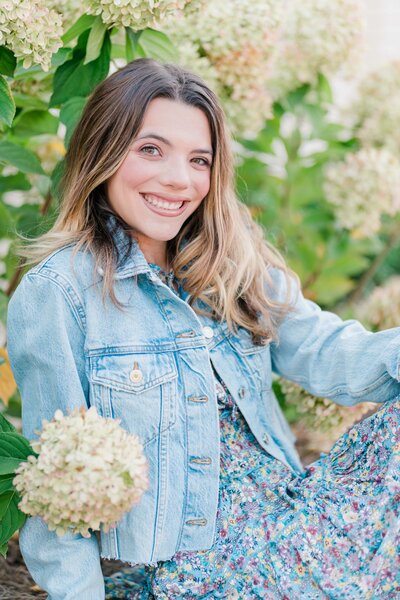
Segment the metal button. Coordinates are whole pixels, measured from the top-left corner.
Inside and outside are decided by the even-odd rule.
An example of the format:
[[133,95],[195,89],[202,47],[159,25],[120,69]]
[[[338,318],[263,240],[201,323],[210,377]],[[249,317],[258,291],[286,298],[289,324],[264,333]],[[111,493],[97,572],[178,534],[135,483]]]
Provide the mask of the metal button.
[[266,433],[264,433],[262,439],[265,444],[268,444],[270,441],[270,436]]
[[135,362],[132,370],[129,375],[131,381],[135,383],[139,383],[143,378],[143,374],[141,370],[139,369],[138,364],[139,363]]
[[201,525],[203,526],[207,524],[207,520],[205,519],[191,519],[186,521],[186,524],[191,525]]
[[203,329],[203,334],[205,338],[210,339],[214,336],[214,332],[212,328],[208,326],[205,326]]
[[246,393],[246,389],[244,387],[240,387],[238,391],[238,394],[240,398],[243,398],[244,397]]

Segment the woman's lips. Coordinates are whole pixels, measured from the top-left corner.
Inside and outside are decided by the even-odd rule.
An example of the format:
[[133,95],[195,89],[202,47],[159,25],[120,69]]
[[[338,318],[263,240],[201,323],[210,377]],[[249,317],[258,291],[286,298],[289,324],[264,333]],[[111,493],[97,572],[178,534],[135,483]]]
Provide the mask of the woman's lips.
[[183,213],[186,208],[187,202],[183,201],[183,203],[181,207],[175,210],[171,209],[165,209],[154,205],[147,201],[143,194],[140,194],[146,206],[153,212],[160,215],[164,216],[173,217],[178,216]]

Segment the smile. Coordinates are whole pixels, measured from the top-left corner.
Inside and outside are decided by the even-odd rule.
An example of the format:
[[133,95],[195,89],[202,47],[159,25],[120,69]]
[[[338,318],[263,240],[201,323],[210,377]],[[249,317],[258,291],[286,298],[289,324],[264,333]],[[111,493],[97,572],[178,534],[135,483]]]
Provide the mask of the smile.
[[149,209],[158,214],[165,216],[176,216],[182,213],[185,209],[187,203],[183,201],[179,202],[170,202],[153,195],[141,194],[142,197],[146,205]]

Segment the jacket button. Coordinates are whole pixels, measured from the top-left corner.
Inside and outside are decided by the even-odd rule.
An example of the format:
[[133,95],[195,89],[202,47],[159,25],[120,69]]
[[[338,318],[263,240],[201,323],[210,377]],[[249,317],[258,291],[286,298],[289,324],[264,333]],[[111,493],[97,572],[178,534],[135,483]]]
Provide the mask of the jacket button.
[[270,436],[266,433],[264,433],[262,439],[265,444],[268,444],[270,441]]
[[208,326],[205,326],[203,329],[203,334],[205,338],[210,339],[214,336],[214,332],[212,328]]
[[131,381],[135,383],[139,383],[143,378],[143,374],[141,370],[139,369],[133,369],[130,373],[130,375],[129,376]]
[[246,392],[245,388],[244,387],[240,387],[238,393],[239,397],[242,398],[245,396]]

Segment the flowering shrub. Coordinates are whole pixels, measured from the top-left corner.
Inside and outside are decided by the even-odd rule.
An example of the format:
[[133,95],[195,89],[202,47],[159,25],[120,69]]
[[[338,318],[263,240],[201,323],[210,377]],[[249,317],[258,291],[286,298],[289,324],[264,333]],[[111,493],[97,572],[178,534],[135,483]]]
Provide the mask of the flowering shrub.
[[325,175],[325,191],[327,200],[335,206],[337,221],[340,227],[353,230],[360,236],[371,236],[379,230],[381,225],[381,218],[382,214],[395,215],[400,209],[400,161],[386,149],[365,148],[355,153],[349,153],[343,162],[334,163],[328,166]]
[[89,529],[97,530],[102,522],[106,531],[130,509],[133,503],[137,503],[148,486],[147,464],[140,441],[121,428],[118,420],[103,418],[98,415],[95,408],[86,411],[76,409],[66,417],[58,409],[51,422],[45,421],[39,440],[30,443],[37,456],[31,455],[15,471],[14,485],[22,497],[18,507],[26,514],[41,516],[52,530],[61,535],[71,529],[85,537],[90,537]]
[[181,19],[169,19],[163,27],[179,49],[181,58],[180,62],[203,77],[220,97],[235,134],[246,132],[259,132],[266,118],[271,115],[271,98],[268,92],[269,65],[282,17],[282,4],[276,0],[231,0],[227,2],[220,0],[214,2],[208,2],[199,13],[192,13]]
[[335,74],[345,66],[354,69],[362,46],[364,27],[362,16],[362,5],[360,0],[296,0],[289,3],[286,9],[286,17],[279,43],[276,47],[275,59],[270,84],[276,96],[280,96],[303,83],[316,83],[319,73],[329,77]]
[[131,27],[137,30],[143,29],[149,26],[154,26],[156,22],[162,21],[165,17],[178,10],[183,10],[187,4],[198,2],[200,0],[155,0],[151,1],[147,0],[88,0],[87,13],[95,15],[101,15],[102,21],[109,26],[126,27]]
[[369,294],[367,298],[356,307],[356,316],[370,327],[377,330],[382,330],[394,327],[398,327],[400,322],[400,275],[390,277],[383,285],[377,287]]
[[[318,436],[318,446],[327,451],[331,445],[357,421],[361,420],[366,413],[377,405],[367,402],[361,403],[351,407],[339,405],[328,399],[314,396],[305,391],[301,386],[283,379],[279,379],[280,388],[284,395],[286,404],[293,407],[312,437]],[[321,446],[324,440],[324,447]]]
[[400,61],[392,61],[370,73],[360,82],[358,90],[358,99],[350,109],[359,127],[357,134],[362,143],[379,147],[384,146],[398,156],[400,152],[400,138],[398,134],[398,124],[400,120]]
[[24,68],[28,68],[33,64],[39,64],[46,71],[50,68],[52,54],[56,52],[62,45],[61,37],[62,33],[62,20],[60,15],[54,11],[49,9],[42,0],[2,0],[0,7],[0,46],[4,45],[12,50],[17,59],[22,59]]

